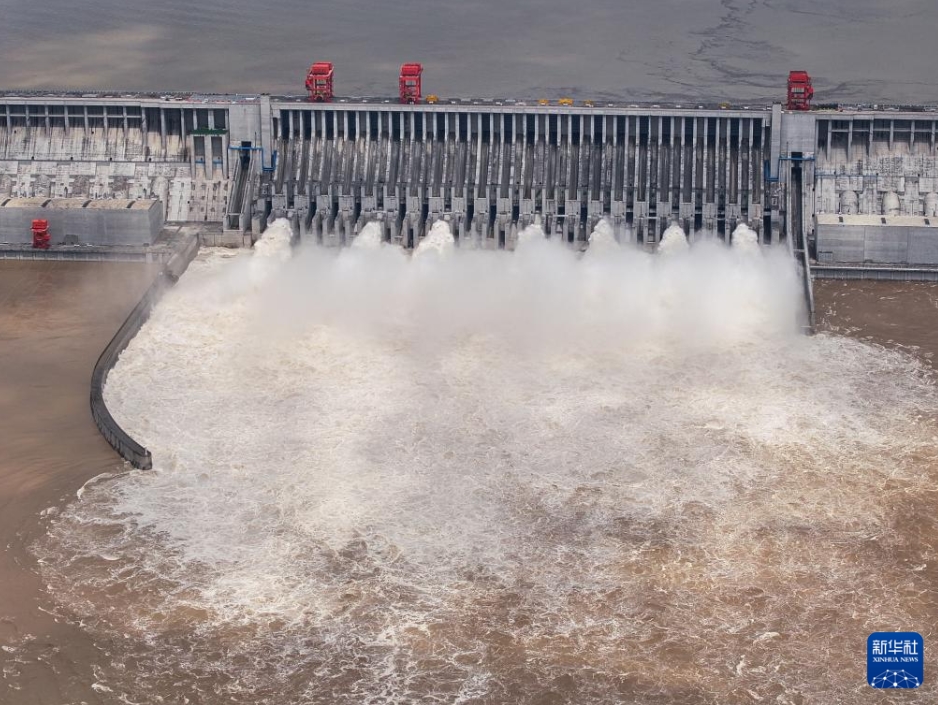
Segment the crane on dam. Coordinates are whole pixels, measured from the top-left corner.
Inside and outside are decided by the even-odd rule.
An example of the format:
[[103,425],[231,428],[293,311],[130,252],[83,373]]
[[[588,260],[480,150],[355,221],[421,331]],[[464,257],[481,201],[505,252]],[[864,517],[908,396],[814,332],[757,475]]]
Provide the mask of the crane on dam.
[[305,84],[311,102],[332,102],[334,95],[334,66],[332,62],[315,62],[310,68],[308,72]]
[[811,104],[814,94],[811,76],[805,71],[802,70],[790,71],[787,86],[787,109],[793,111],[806,111],[811,109]]
[[[334,64],[330,62],[315,62],[310,67],[307,74],[305,84],[310,102],[330,103],[334,100]],[[423,66],[418,63],[406,63],[401,66],[399,77],[399,99],[402,104],[416,104],[422,101],[422,78]],[[429,96],[427,102],[436,103],[436,96]]]
[[423,66],[418,63],[406,63],[401,66],[399,81],[399,90],[400,102],[403,104],[415,104],[421,102],[422,76]]

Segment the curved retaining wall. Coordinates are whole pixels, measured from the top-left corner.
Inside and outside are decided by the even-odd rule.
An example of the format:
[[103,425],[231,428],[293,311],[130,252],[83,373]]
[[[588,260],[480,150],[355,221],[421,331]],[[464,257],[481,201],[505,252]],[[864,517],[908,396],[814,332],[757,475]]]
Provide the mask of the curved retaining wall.
[[153,283],[123,323],[97,360],[92,374],[90,400],[91,412],[98,429],[113,448],[134,467],[140,469],[152,469],[151,453],[126,433],[115,421],[104,402],[103,391],[107,376],[118,360],[121,354],[149,317],[153,308],[184,272],[199,251],[199,238],[194,234],[170,259],[158,274]]

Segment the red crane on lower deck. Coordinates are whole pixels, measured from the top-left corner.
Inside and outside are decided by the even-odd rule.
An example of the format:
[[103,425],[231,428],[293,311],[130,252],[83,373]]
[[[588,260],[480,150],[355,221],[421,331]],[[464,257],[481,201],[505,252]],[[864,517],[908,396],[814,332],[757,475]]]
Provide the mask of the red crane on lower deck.
[[32,247],[35,249],[42,249],[46,250],[50,249],[50,236],[49,232],[48,221],[44,219],[37,219],[32,221]]

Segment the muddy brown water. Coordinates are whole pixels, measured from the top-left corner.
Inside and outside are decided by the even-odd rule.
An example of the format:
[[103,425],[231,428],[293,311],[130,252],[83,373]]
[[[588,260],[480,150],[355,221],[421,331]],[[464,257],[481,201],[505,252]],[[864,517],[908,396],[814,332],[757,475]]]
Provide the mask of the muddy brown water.
[[15,653],[0,650],[0,703],[9,704],[95,702],[93,667],[99,659],[98,650],[80,628],[55,620],[45,611],[51,607],[37,574],[35,560],[26,549],[42,529],[38,517],[45,509],[63,504],[89,478],[119,466],[119,460],[98,432],[90,415],[88,401],[90,376],[95,361],[115,331],[149,285],[157,269],[152,265],[121,263],[0,261],[0,500],[0,647],[13,643],[25,645]]
[[[120,467],[120,462],[97,432],[87,408],[88,383],[95,358],[151,280],[155,269],[140,265],[73,263],[0,262],[0,418],[0,546],[0,646],[16,646],[0,652],[0,704],[117,703],[116,697],[97,686],[99,669],[106,667],[121,644],[102,642],[78,625],[53,617],[54,603],[39,579],[36,563],[28,548],[43,530],[42,512],[66,503],[88,478]],[[855,282],[819,282],[816,289],[820,329],[903,349],[935,366],[938,352],[938,285]],[[895,524],[901,536],[895,556],[881,556],[884,563],[928,559],[918,588],[908,596],[923,623],[938,623],[938,559],[938,499],[933,496],[910,499],[898,508]],[[638,671],[623,676],[620,683],[596,682],[601,691],[614,685],[624,702],[743,703],[759,701],[744,688],[721,701],[690,685],[699,677],[696,664],[709,661],[704,647],[674,646],[668,675],[683,674],[687,687],[676,681],[661,690],[642,686],[640,654],[630,660]],[[760,616],[767,596],[756,590],[736,595],[714,588],[713,610],[738,614],[742,620]],[[793,584],[790,594],[772,598],[786,601],[794,618],[817,621],[819,630],[850,616],[812,612],[811,593]],[[811,537],[807,528],[804,536],[758,537],[751,550],[765,552],[767,571],[790,549],[810,549]],[[577,692],[589,679],[588,674],[541,684],[542,697],[531,702],[577,702]],[[648,614],[666,616],[665,605],[655,602],[683,580],[680,571],[658,576],[650,565]],[[907,698],[871,691],[860,678],[854,702],[901,702]],[[862,670],[856,655],[846,652],[828,661],[845,670]],[[777,658],[768,644],[758,652],[760,660],[745,667],[771,668]],[[535,687],[524,682],[523,653],[513,667],[518,692]],[[660,566],[690,570],[663,545]],[[184,686],[176,690],[168,678],[165,702],[183,702]],[[934,688],[907,695],[918,703],[937,702]],[[497,653],[503,635],[492,633],[492,647]],[[646,675],[656,673],[661,664],[645,663]],[[805,673],[805,682],[826,677],[821,673]],[[492,604],[490,611],[508,610],[509,605]],[[185,667],[178,665],[178,680],[185,681]],[[818,702],[805,697],[795,705]],[[211,702],[226,703],[224,694]],[[848,604],[857,596],[844,595]]]
[[938,284],[859,281],[854,282],[827,280],[815,282],[816,307],[819,329],[869,340],[890,347],[904,349],[929,362],[933,369],[938,368]]

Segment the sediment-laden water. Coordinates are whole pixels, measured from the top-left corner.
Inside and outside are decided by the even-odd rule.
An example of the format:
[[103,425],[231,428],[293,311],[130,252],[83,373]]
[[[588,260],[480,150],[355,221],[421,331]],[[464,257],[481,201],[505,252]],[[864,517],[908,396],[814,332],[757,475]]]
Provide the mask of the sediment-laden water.
[[252,252],[205,251],[156,310],[110,376],[105,397],[119,423],[153,451],[155,470],[101,477],[55,518],[36,550],[60,612],[112,646],[95,686],[114,702],[286,703],[854,703],[865,694],[865,639],[872,630],[909,629],[935,636],[938,398],[928,371],[906,354],[834,335],[802,336],[799,283],[786,250],[760,249],[741,231],[731,247],[705,242],[688,247],[678,232],[658,256],[621,246],[600,229],[583,257],[526,230],[515,253],[455,249],[446,226],[439,224],[412,257],[379,242],[368,229],[345,251],[305,247],[291,253],[287,227],[277,223]]

